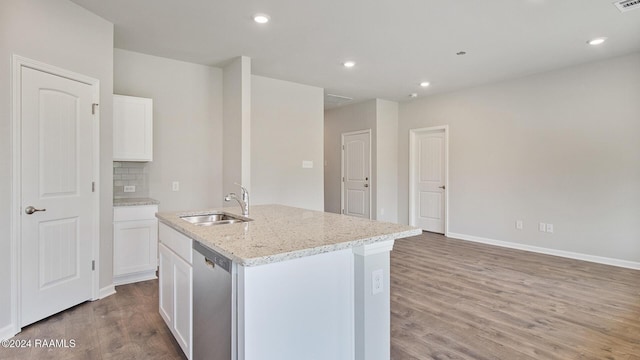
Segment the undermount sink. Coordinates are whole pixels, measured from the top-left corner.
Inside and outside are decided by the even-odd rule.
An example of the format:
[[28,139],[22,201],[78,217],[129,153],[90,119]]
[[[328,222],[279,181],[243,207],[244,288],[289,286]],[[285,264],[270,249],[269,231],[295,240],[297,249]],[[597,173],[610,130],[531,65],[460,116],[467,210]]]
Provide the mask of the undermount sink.
[[236,215],[231,214],[224,212],[215,212],[211,213],[194,215],[181,216],[181,220],[182,219],[197,226],[208,226],[229,224],[245,222],[252,221],[252,219]]

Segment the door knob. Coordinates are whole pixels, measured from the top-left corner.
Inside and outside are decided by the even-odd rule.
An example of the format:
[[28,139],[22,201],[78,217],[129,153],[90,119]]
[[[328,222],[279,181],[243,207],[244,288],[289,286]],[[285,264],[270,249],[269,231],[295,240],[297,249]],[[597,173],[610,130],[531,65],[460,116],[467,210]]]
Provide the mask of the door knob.
[[440,187],[438,188],[445,189],[445,186],[443,185],[442,186],[438,186]]
[[41,211],[46,211],[46,209],[36,209],[36,208],[32,206],[29,206],[25,208],[25,213],[29,215],[30,215],[36,212]]

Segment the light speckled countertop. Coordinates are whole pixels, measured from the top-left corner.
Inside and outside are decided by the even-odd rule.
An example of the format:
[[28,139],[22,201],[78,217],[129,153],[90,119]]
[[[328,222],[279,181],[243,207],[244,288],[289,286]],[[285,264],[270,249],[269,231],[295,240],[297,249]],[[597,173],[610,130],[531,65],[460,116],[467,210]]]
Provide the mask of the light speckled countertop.
[[302,209],[279,205],[259,205],[250,207],[250,222],[210,226],[197,226],[179,218],[180,216],[202,214],[214,211],[224,211],[233,214],[241,214],[241,209],[237,207],[189,212],[167,213],[156,214],[159,221],[244,266],[254,266],[350,248],[382,241],[412,236],[421,234],[421,230],[410,226],[376,221],[336,214]]
[[151,205],[155,205],[159,204],[159,201],[149,198],[124,198],[120,199],[114,199],[113,201],[113,205],[114,207],[123,206],[138,206]]

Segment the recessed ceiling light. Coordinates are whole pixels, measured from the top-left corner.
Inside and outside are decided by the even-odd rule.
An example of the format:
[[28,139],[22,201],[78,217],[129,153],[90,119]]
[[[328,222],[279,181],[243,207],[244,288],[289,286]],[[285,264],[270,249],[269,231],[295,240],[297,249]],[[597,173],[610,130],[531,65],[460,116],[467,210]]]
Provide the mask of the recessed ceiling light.
[[355,62],[353,61],[345,61],[343,64],[343,66],[347,68],[351,68],[355,66]]
[[605,42],[608,39],[605,37],[598,37],[600,38],[595,38],[586,42],[590,45],[596,46],[594,45],[599,45]]
[[427,87],[431,84],[429,82],[423,81],[425,82],[421,82],[420,85],[422,87]]
[[264,14],[255,14],[253,18],[256,23],[263,24],[267,23],[270,21],[270,17],[268,15]]

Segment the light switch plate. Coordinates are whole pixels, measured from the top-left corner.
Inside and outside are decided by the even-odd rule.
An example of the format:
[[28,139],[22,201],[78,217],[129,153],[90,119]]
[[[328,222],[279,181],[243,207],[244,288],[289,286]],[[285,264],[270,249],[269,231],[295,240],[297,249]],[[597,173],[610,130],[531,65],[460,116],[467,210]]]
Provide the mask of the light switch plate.
[[135,185],[130,185],[128,186],[124,186],[124,192],[135,192],[135,187],[136,189]]

